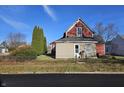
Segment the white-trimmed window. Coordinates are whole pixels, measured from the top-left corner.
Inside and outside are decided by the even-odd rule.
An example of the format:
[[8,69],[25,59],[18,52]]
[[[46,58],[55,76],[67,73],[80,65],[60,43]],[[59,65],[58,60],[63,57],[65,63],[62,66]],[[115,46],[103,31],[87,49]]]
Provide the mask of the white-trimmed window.
[[79,53],[79,45],[75,45],[75,53]]
[[76,36],[78,37],[82,37],[82,27],[77,27],[76,30]]

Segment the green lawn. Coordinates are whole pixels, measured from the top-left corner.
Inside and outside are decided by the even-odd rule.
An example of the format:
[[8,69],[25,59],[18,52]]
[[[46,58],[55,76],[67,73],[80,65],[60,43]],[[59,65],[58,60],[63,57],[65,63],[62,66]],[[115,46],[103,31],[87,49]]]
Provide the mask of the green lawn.
[[124,56],[115,56],[116,59],[120,59],[124,60]]
[[49,56],[43,55],[41,55],[37,57],[38,62],[39,61],[41,61],[48,60],[46,61],[50,60],[54,60],[55,59]]

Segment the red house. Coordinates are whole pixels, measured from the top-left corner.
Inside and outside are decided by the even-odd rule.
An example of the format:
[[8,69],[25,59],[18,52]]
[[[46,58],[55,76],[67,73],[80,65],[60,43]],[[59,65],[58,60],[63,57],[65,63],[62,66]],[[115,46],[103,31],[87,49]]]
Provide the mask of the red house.
[[81,19],[79,19],[66,31],[65,32],[62,38],[61,38],[57,40],[52,43],[51,44],[52,48],[52,52],[55,54],[55,58],[72,58],[79,57],[86,58],[90,57],[101,56],[105,55],[105,46],[104,41],[100,36],[96,35],[95,34]]

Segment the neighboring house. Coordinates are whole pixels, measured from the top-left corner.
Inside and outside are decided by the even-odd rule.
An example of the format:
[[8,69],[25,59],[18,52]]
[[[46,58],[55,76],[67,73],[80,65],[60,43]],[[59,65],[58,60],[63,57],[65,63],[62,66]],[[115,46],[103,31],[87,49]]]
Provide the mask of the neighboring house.
[[8,50],[6,42],[2,42],[0,45],[0,54],[4,54],[8,53]]
[[124,57],[124,36],[117,35],[116,38],[113,39],[113,40],[106,43],[106,53],[108,54],[119,55],[123,55]]
[[55,58],[74,58],[78,57],[78,58],[80,57],[81,58],[96,57],[96,55],[102,56],[105,55],[105,47],[104,40],[99,36],[94,35],[95,33],[80,19],[79,19],[64,33],[63,37],[51,43],[52,53],[55,54]]
[[111,41],[107,41],[105,44],[105,49],[107,50],[105,50],[107,55],[110,55],[112,50],[112,46]]
[[52,54],[54,57],[55,53],[55,46],[56,46],[55,42],[52,42],[52,44],[51,42],[49,46],[48,44],[47,50],[47,54]]

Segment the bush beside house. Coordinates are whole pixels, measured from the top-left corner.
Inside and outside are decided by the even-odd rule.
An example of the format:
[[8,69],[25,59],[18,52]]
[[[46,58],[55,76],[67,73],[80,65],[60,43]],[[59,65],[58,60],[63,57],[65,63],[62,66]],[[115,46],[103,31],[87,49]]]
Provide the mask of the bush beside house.
[[[46,37],[44,36],[43,29],[37,26],[36,25],[33,31],[32,42],[31,46],[30,46],[26,44],[20,43],[22,44],[17,45],[18,43],[19,42],[15,42],[15,43],[17,46],[13,48],[14,49],[10,51],[9,50],[10,54],[6,56],[1,56],[0,59],[1,57],[1,61],[22,61],[20,62],[24,61],[36,59],[38,55],[45,54],[47,51]],[[15,34],[17,33],[14,33],[14,36],[12,36],[14,39],[15,40],[18,38],[15,38]],[[17,35],[18,37],[18,34]]]
[[20,47],[19,47],[15,50],[11,52],[10,56],[15,57],[16,61],[20,61],[31,60],[36,59],[37,55],[36,51],[30,46],[24,45],[26,46]]

